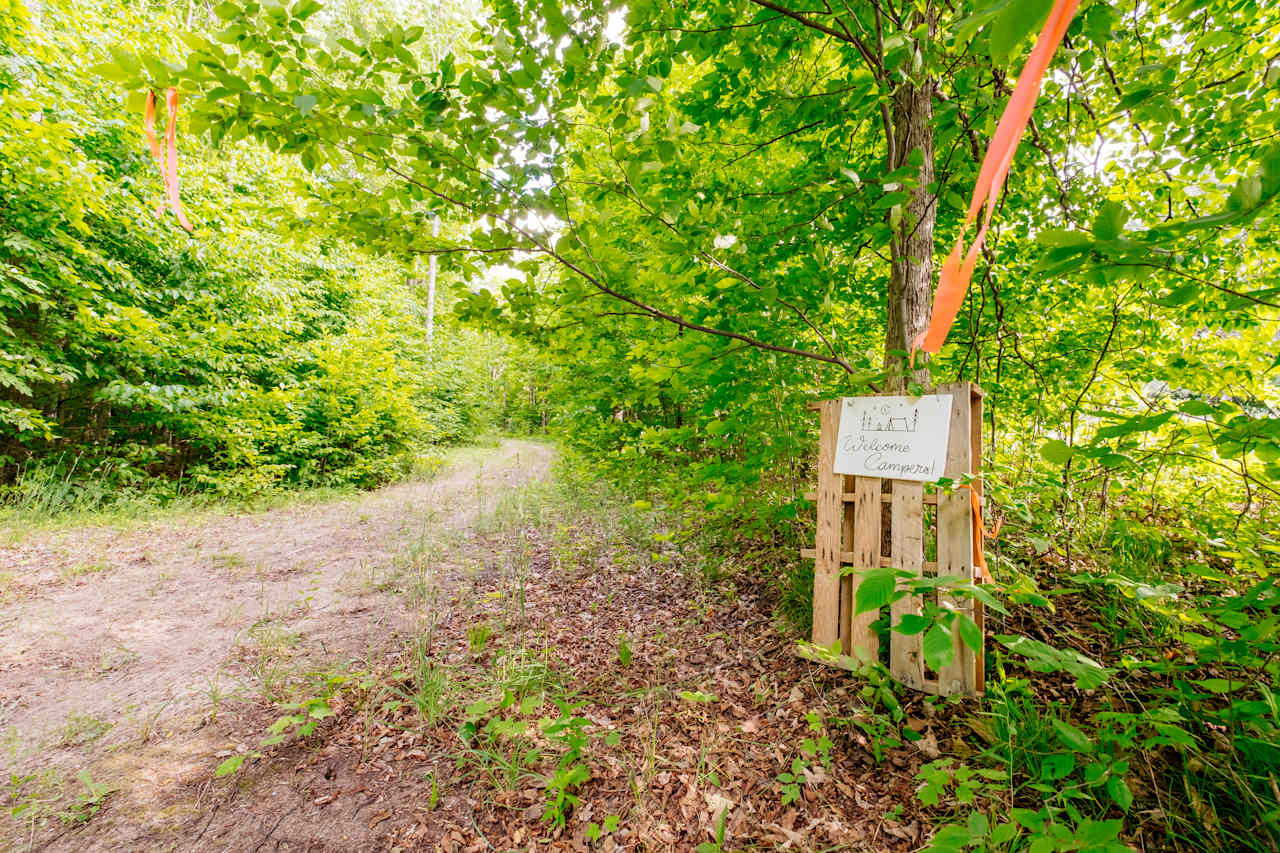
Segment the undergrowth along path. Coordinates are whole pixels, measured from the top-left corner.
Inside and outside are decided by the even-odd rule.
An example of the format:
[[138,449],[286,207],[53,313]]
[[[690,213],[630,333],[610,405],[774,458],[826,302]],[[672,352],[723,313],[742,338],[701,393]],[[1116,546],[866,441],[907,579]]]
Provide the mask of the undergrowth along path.
[[75,771],[109,748],[141,744],[168,733],[199,728],[224,698],[244,698],[245,691],[269,691],[289,674],[288,661],[307,658],[307,653],[360,655],[393,632],[409,603],[405,596],[388,595],[410,581],[397,563],[415,549],[440,547],[441,538],[466,532],[509,490],[547,475],[553,449],[533,442],[507,441],[494,450],[465,452],[432,479],[400,483],[371,493],[327,502],[295,503],[276,510],[238,515],[213,512],[128,526],[79,526],[36,532],[0,549],[0,576],[8,577],[8,592],[0,604],[0,767],[5,773]]

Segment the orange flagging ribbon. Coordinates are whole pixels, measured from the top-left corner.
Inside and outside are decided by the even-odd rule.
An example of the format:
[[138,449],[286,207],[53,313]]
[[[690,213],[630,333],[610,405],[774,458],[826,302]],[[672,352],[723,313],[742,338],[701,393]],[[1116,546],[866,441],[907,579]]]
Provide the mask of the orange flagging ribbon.
[[973,535],[973,557],[975,566],[977,570],[977,579],[991,582],[993,578],[987,566],[983,545],[984,539],[994,537],[998,532],[1002,524],[1002,520],[998,520],[996,525],[990,532],[986,529],[983,522],[980,497],[977,490],[970,484],[963,484],[958,487],[968,489],[970,493],[972,513]]
[[[934,298],[929,328],[912,343],[912,355],[917,349],[934,354],[940,350],[962,304],[986,236],[999,195],[1006,179],[1017,148],[1040,92],[1042,80],[1076,10],[1080,0],[1056,0],[1047,20],[1023,69],[983,161],[961,234],[952,252],[943,264]],[[974,240],[966,253],[963,246],[964,234],[985,205],[985,216]]]
[[[176,119],[178,104],[178,94],[175,88],[169,87],[166,92],[167,125],[165,143],[163,153],[155,132],[155,118],[156,96],[153,90],[148,93],[144,113],[144,134],[152,154],[161,170],[164,181],[168,205],[181,227],[190,233],[194,230],[183,210],[179,194],[178,171],[178,159],[176,141]],[[157,213],[162,213],[163,205],[158,208]]]

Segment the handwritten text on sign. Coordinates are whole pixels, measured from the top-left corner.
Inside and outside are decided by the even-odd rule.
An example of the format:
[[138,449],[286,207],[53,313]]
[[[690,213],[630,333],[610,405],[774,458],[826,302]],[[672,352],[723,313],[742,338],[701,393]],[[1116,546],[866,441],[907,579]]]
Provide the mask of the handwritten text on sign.
[[951,401],[949,394],[917,397],[897,396],[843,398],[842,402],[834,467],[834,473],[916,481],[932,481],[943,477],[949,436]]

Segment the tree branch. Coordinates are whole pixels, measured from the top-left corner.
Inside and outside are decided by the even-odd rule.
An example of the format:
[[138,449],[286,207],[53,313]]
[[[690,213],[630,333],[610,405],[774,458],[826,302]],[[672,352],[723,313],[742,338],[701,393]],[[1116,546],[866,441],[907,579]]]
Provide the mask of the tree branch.
[[[645,303],[612,288],[599,277],[593,275],[521,226],[512,217],[486,210],[485,214],[502,223],[528,241],[530,246],[512,250],[543,254],[577,275],[600,292],[631,305],[652,318],[664,320],[681,328],[739,341],[758,349],[801,357],[838,366],[850,374],[855,372],[848,362],[836,355],[827,355],[797,348],[768,343],[741,333],[697,323]],[[388,172],[445,202],[476,215],[474,206],[424,183],[392,164],[380,163],[370,155],[344,146],[340,146],[351,155],[380,166]]]
[[754,4],[770,9],[795,20],[805,26],[833,37],[847,43],[853,43],[853,39],[849,36],[815,21],[785,7],[767,0],[749,0]]
[[1180,276],[1196,283],[1207,286],[1229,295],[1238,297],[1262,306],[1280,309],[1280,304],[1264,300],[1247,293],[1240,292],[1216,283],[1211,280],[1200,277],[1175,268],[1152,262],[1130,261],[1118,262],[1113,266],[1136,266],[1160,270]]

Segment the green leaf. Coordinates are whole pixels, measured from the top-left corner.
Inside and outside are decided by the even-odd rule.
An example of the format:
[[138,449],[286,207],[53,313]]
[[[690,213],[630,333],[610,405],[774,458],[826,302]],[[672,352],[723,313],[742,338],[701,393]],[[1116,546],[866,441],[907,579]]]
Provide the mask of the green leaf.
[[1131,791],[1123,777],[1119,775],[1112,775],[1107,779],[1106,790],[1111,798],[1122,811],[1128,812],[1133,802],[1133,796]]
[[1087,233],[1080,231],[1069,230],[1058,228],[1048,228],[1039,232],[1036,236],[1036,242],[1041,245],[1052,248],[1079,248],[1093,245],[1094,239]]
[[1118,836],[1123,826],[1123,821],[1119,820],[1096,821],[1084,820],[1077,828],[1075,835],[1075,841],[1084,848],[1090,845],[1098,845],[1115,840]]
[[918,634],[925,630],[930,624],[930,620],[919,614],[908,613],[903,615],[897,625],[893,626],[893,630],[905,635],[913,635]]
[[1087,38],[1098,48],[1105,48],[1110,38],[1116,15],[1115,10],[1107,2],[1095,3],[1087,9],[1084,15],[1083,29]]
[[965,613],[957,613],[955,628],[964,644],[976,653],[980,653],[983,648],[983,631],[970,616]]
[[215,778],[220,778],[234,773],[238,771],[246,758],[242,753],[228,758],[218,765],[215,771]]
[[1107,201],[1100,207],[1093,224],[1094,238],[1103,241],[1113,241],[1119,238],[1129,215],[1121,203],[1114,201]]
[[995,639],[1012,652],[1025,658],[1027,667],[1033,671],[1046,672],[1064,671],[1074,676],[1076,686],[1082,689],[1094,689],[1105,683],[1114,671],[1103,666],[1089,658],[1071,650],[1061,650],[1027,637],[1010,635],[996,635]]
[[115,63],[101,63],[92,67],[91,71],[95,74],[106,79],[119,83],[130,82],[135,75],[127,69],[123,68]]
[[931,853],[960,853],[965,849],[972,839],[967,827],[955,824],[949,824],[939,828],[931,840],[929,846],[925,849]]
[[716,701],[715,695],[699,691],[689,691],[680,691],[679,696],[682,700],[697,704],[706,704]]
[[987,607],[1006,615],[1009,613],[1008,609],[987,590],[984,585],[974,585],[961,586],[957,590],[966,593],[976,600],[981,602]]
[[1042,456],[1051,463],[1058,465],[1064,465],[1073,456],[1073,448],[1060,439],[1051,439],[1042,446],[1040,451]]
[[955,652],[951,630],[942,623],[935,623],[925,634],[923,640],[923,655],[926,665],[935,671],[939,671],[946,667],[954,660]]
[[1052,7],[1053,0],[1010,0],[993,22],[988,30],[989,50],[990,55],[997,64],[1004,64],[1023,40],[1042,25]]
[[1079,729],[1073,725],[1055,717],[1051,717],[1050,720],[1061,742],[1069,748],[1076,752],[1091,753],[1095,747],[1092,741]]
[[1241,681],[1232,682],[1225,679],[1215,678],[1197,680],[1193,683],[1212,693],[1223,694],[1242,689],[1245,685],[1245,682]]
[[1178,406],[1180,412],[1195,416],[1211,416],[1217,411],[1214,406],[1197,399],[1191,399],[1185,401]]
[[896,572],[890,568],[875,569],[861,573],[855,593],[855,615],[879,609],[891,601],[896,588]]
[[1077,765],[1073,754],[1053,753],[1042,758],[1040,779],[1047,782],[1054,782],[1065,778],[1070,775]]
[[297,107],[303,116],[308,116],[317,104],[317,97],[310,94],[297,95],[293,100],[294,107]]
[[1013,839],[1020,833],[1017,825],[1013,823],[1003,823],[995,826],[990,833],[990,840],[992,844],[999,845],[1006,844]]

